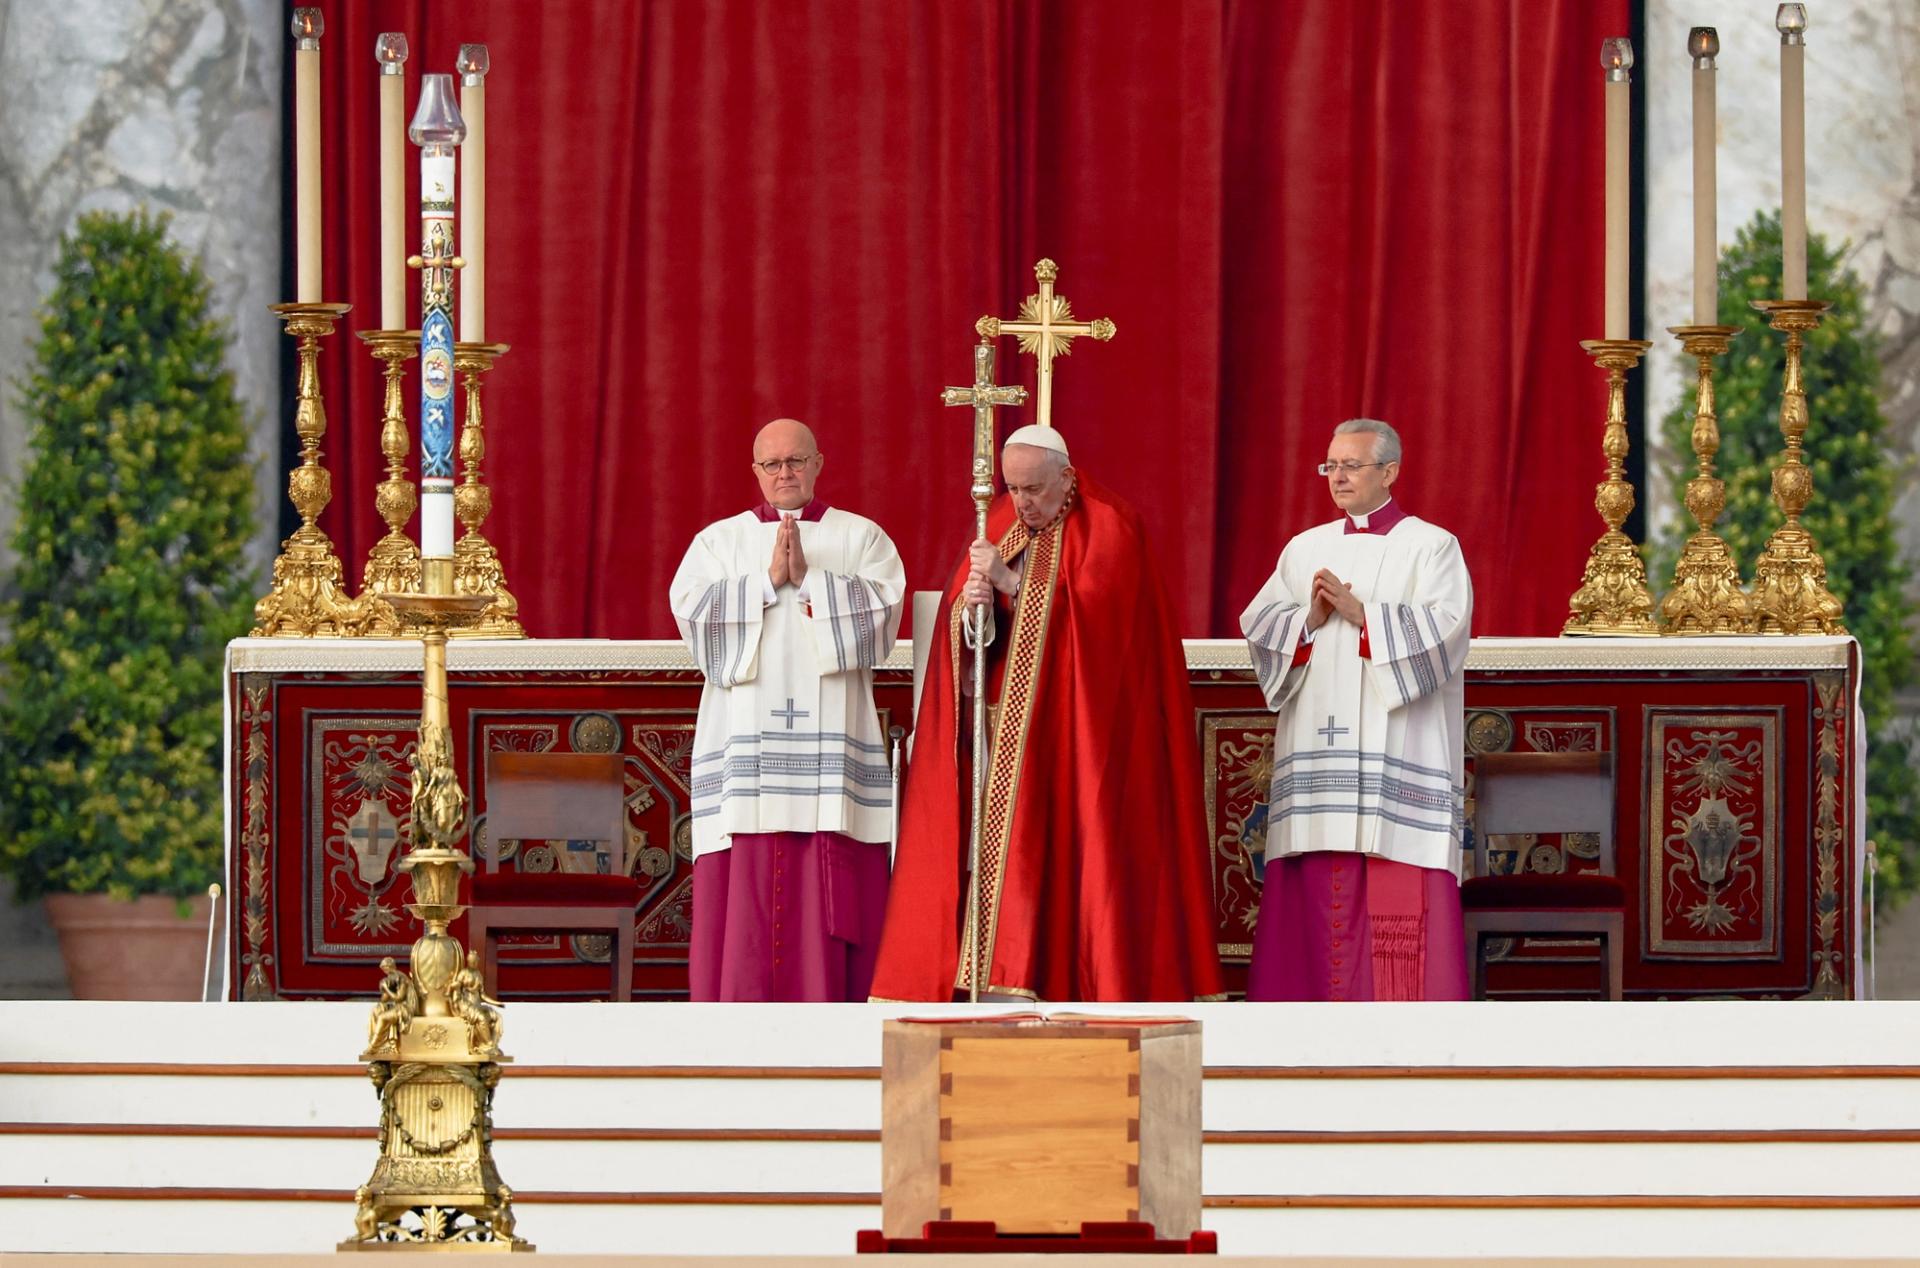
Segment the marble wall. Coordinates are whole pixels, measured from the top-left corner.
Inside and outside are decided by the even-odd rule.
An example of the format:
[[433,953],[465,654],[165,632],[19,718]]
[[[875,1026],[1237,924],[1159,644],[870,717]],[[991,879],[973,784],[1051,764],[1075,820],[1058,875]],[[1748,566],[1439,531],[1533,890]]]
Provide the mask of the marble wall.
[[255,434],[261,528],[253,552],[263,569],[273,559],[273,529],[284,476],[279,464],[279,328],[266,307],[281,298],[281,76],[287,36],[281,0],[0,0],[0,288],[0,578],[11,568],[12,499],[26,456],[26,427],[13,386],[28,370],[39,306],[51,284],[59,237],[83,211],[145,207],[173,213],[173,234],[187,250],[198,254],[214,286],[216,311],[232,329],[232,367]]
[[[1920,473],[1913,461],[1920,448],[1920,5],[1869,0],[1816,0],[1809,4],[1806,65],[1809,228],[1848,246],[1846,260],[1865,285],[1870,326],[1881,338],[1883,404],[1891,423],[1890,448],[1907,465],[1898,479],[1898,533],[1907,558],[1920,562]],[[1655,342],[1647,363],[1649,416],[1658,419],[1683,396],[1679,347],[1665,328],[1691,320],[1691,90],[1685,40],[1692,25],[1715,26],[1722,44],[1718,76],[1718,227],[1722,245],[1759,210],[1777,208],[1780,200],[1778,46],[1773,4],[1750,0],[1649,0],[1639,67],[1647,88],[1648,242],[1645,337]],[[1647,497],[1653,515],[1684,515],[1677,491],[1650,476]]]
[[[199,257],[214,286],[214,309],[233,331],[229,357],[254,437],[260,526],[251,553],[264,575],[274,553],[277,510],[285,478],[279,459],[279,328],[266,307],[281,298],[281,76],[287,38],[282,0],[0,0],[0,586],[12,568],[13,500],[26,455],[26,430],[15,386],[26,373],[60,237],[83,211],[147,208],[172,212],[175,239]],[[41,905],[18,906],[0,895],[0,997],[60,997],[66,993],[65,974]]]

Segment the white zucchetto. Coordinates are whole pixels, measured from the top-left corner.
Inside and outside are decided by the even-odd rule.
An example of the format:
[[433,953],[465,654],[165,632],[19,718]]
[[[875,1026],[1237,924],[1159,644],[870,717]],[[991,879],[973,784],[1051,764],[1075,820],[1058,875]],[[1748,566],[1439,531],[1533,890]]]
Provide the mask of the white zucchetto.
[[1025,445],[1047,449],[1069,457],[1066,443],[1057,429],[1029,423],[1013,431],[1003,443],[1003,448],[1016,445]]

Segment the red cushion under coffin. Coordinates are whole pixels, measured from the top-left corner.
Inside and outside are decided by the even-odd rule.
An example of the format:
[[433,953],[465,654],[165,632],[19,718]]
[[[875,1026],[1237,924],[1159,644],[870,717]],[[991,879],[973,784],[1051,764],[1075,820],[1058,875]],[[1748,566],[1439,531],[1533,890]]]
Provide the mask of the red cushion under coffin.
[[1618,877],[1594,874],[1543,875],[1527,873],[1470,879],[1462,883],[1460,893],[1462,907],[1467,910],[1599,910],[1624,908],[1625,890]]
[[529,905],[634,906],[638,900],[638,884],[632,877],[595,874],[556,873],[479,872],[473,876],[473,902],[478,905]]

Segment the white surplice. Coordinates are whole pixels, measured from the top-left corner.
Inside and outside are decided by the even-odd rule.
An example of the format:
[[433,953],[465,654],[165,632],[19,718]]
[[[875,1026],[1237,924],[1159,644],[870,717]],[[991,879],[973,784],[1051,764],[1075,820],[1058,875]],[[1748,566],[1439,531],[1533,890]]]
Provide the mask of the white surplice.
[[873,669],[893,649],[905,591],[904,567],[890,539],[873,520],[829,507],[819,519],[797,525],[808,570],[803,585],[773,588],[768,575],[778,524],[746,511],[701,530],[671,582],[670,600],[680,631],[706,679],[696,729],[692,763],[693,846],[696,857],[727,848],[732,833],[834,831],[864,842],[887,842],[891,831],[891,786],[886,739],[873,700]]
[[[1471,619],[1471,585],[1458,542],[1449,532],[1409,515],[1382,532],[1347,533],[1345,517],[1303,532],[1286,544],[1271,578],[1240,618],[1261,687],[1278,716],[1265,858],[1322,850],[1354,851],[1459,874],[1464,803],[1463,682]],[[1361,628],[1333,613],[1312,635],[1307,663],[1294,665],[1305,630],[1314,574],[1329,568],[1362,601],[1370,660],[1360,657]]]

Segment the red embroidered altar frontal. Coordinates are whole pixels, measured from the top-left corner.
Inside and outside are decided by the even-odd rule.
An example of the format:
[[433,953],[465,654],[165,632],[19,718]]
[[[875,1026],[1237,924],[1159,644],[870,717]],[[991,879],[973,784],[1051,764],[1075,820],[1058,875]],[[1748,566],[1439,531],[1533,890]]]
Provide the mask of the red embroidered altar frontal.
[[[1850,639],[1476,639],[1468,660],[1466,737],[1469,799],[1475,753],[1596,749],[1616,753],[1616,863],[1627,893],[1625,994],[1633,998],[1853,996],[1857,979],[1863,834],[1855,727],[1856,659]],[[250,1000],[373,996],[381,956],[404,956],[418,930],[396,862],[408,833],[409,772],[420,704],[420,646],[401,642],[238,640],[229,649],[227,871],[237,916],[229,935],[229,995]],[[498,750],[617,752],[625,759],[631,866],[637,882],[635,998],[684,998],[691,901],[689,758],[702,680],[678,643],[533,640],[513,643],[455,642],[448,651],[456,764],[470,801],[475,858],[488,851],[483,753]],[[1232,987],[1239,989],[1258,908],[1273,727],[1239,641],[1193,641],[1186,644],[1206,797],[1217,935]],[[502,991],[511,998],[591,998],[606,993],[606,937],[525,935],[502,940]],[[1490,942],[1489,995],[1522,998],[1590,994],[1598,983],[1592,942]],[[1494,838],[1494,868],[1550,874],[1596,870],[1597,840],[1572,832]],[[883,726],[911,723],[911,654],[904,643],[877,676]],[[563,870],[564,841],[501,843],[502,869]]]

